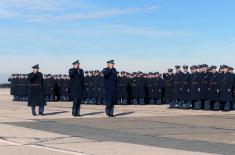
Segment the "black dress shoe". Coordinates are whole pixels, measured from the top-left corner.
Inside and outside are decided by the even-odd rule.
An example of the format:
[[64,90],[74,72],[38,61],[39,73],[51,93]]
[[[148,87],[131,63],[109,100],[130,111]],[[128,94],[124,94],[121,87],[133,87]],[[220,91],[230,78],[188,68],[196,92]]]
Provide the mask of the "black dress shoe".
[[32,114],[34,116],[38,116],[36,114]]
[[39,113],[39,115],[44,116],[46,115],[43,113]]

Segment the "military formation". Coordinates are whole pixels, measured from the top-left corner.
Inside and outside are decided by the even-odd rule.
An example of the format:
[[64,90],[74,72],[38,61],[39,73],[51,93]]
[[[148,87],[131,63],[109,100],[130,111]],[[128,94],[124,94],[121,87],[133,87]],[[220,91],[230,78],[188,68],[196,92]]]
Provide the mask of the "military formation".
[[[170,108],[189,109],[193,109],[197,110],[202,109],[219,111],[217,110],[229,111],[235,109],[235,75],[233,72],[233,68],[226,65],[221,65],[218,69],[216,66],[196,65],[189,67],[187,65],[181,66],[175,66],[175,69],[168,69],[167,73],[160,74],[159,72],[151,73],[145,73],[139,72],[129,73],[124,71],[118,72],[114,70],[105,69],[101,71],[97,70],[93,71],[86,71],[80,70],[85,77],[81,80],[78,76],[77,70],[72,69],[69,71],[69,75],[55,75],[47,74],[43,75],[43,81],[42,85],[43,89],[43,93],[47,102],[64,101],[72,101],[78,92],[82,97],[75,99],[84,104],[108,104],[104,101],[108,93],[108,96],[112,96],[108,102],[113,103],[110,105],[119,104],[125,105],[128,104],[137,104],[141,105],[148,104],[168,104]],[[14,74],[8,79],[11,83],[11,93],[14,101],[28,101],[29,95],[29,74]],[[72,87],[78,83],[81,87],[74,91]],[[106,79],[113,82],[116,81],[117,85],[108,82],[104,82]],[[106,109],[112,110],[112,106]],[[115,90],[115,93],[108,90]],[[75,111],[73,115],[77,115]],[[73,81],[73,78],[78,79]],[[111,89],[110,87],[116,87]]]

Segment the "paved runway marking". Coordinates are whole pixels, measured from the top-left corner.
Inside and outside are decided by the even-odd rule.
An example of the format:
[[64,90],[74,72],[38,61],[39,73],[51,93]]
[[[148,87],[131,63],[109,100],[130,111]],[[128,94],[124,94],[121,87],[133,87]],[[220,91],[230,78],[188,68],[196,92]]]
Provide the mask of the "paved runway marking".
[[25,145],[18,143],[2,139],[0,139],[0,143],[4,143],[9,145],[18,146],[27,146],[29,147],[41,149],[49,151],[64,153],[74,155],[90,155],[88,154],[77,152],[70,151],[66,150],[53,148],[45,146],[39,145]]

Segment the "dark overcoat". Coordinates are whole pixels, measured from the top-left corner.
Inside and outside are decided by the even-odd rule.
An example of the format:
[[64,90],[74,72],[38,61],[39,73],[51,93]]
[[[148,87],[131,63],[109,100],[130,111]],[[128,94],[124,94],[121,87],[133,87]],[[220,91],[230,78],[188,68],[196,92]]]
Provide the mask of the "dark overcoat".
[[221,101],[232,101],[232,91],[234,80],[234,75],[232,73],[228,72],[226,73],[222,73],[221,76],[220,85],[221,97]]
[[70,85],[70,96],[72,100],[79,99],[83,99],[84,97],[84,73],[82,69],[78,69],[72,68],[70,69],[69,69]]
[[182,92],[183,88],[181,87],[183,87],[182,83],[183,85],[184,76],[183,72],[179,71],[181,72],[175,73],[174,79],[174,83],[175,97],[177,101],[178,99],[181,100],[182,98]]
[[104,91],[105,91],[104,95],[105,99],[107,102],[112,101],[116,99],[117,91],[117,72],[115,68],[109,69],[111,68],[105,68],[103,69],[104,81]]
[[42,106],[46,105],[46,102],[44,93],[43,74],[40,72],[36,72],[38,73],[30,73],[28,77],[29,85],[29,95],[28,106]]
[[199,75],[201,74],[197,72],[198,73],[192,73],[191,76],[191,100],[201,100],[201,77],[203,77]]
[[209,100],[212,101],[220,101],[220,75],[217,71],[216,73],[211,74],[209,78]]
[[183,79],[182,83],[183,81],[182,86],[182,100],[185,101],[190,101],[191,99],[191,74],[187,72],[188,73],[184,73]]
[[165,99],[170,100],[174,100],[175,98],[175,94],[174,94],[175,92],[174,87],[175,89],[174,84],[174,74],[170,75],[168,74],[164,74],[164,78],[165,84],[164,83],[165,87]]

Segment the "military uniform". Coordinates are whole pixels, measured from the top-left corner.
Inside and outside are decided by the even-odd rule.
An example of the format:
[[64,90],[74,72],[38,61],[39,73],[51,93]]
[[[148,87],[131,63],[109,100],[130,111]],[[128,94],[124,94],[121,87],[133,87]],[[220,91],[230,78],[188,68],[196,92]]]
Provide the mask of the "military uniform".
[[125,76],[121,76],[123,77],[118,77],[117,82],[117,103],[120,104],[127,104],[128,95],[128,91],[129,79]]
[[145,90],[145,79],[141,76],[136,79],[137,98],[138,104],[142,104],[141,105],[145,104],[145,99],[144,101],[146,93]]
[[[114,106],[116,102],[117,84],[117,72],[115,68],[105,68],[103,69],[104,81],[105,98],[106,108],[106,112],[107,116],[111,117],[113,116]],[[114,61],[112,60],[110,61],[108,61],[107,64],[114,64]]]
[[220,110],[220,94],[221,96],[220,91],[220,74],[217,72],[213,73],[212,72],[209,78],[209,100],[211,104],[211,106],[213,109],[214,110]]
[[[45,104],[46,106],[46,101],[45,96],[43,90],[44,92],[43,85],[43,74],[40,72],[35,72],[37,73],[31,72],[33,73],[29,73],[28,77],[29,83],[29,95],[28,106],[31,106],[32,110],[32,114],[35,115],[36,115],[35,107],[38,106],[39,106],[39,114],[42,115],[43,115],[44,109]],[[35,69],[39,69],[39,65],[36,65],[31,68]]]
[[233,98],[232,87],[233,89],[234,78],[232,77],[234,77],[232,73],[228,72],[224,73],[222,73],[221,76],[220,90],[221,92],[221,100],[223,107],[221,108],[225,111],[229,111],[231,107],[231,105],[230,105]]
[[[201,78],[200,73],[196,72],[197,73],[192,73],[191,76],[191,99],[193,104],[193,108],[196,110],[202,109],[201,108]],[[196,66],[192,66],[191,69],[196,68],[197,68]]]
[[13,97],[13,101],[16,101],[16,78],[17,74],[12,74],[12,75],[8,80],[10,83],[11,81],[10,91],[10,95],[14,96]]
[[[184,109],[188,109],[192,108],[191,95],[191,74],[187,71],[188,72],[184,72],[184,74],[182,84],[182,95],[183,107]],[[185,64],[184,69],[188,69],[188,65],[187,67]]]
[[[171,74],[167,73],[163,75],[163,76],[165,83],[165,95],[166,103],[169,104],[170,104],[170,108],[175,108],[176,103],[175,102],[175,94],[174,94],[175,92],[174,87],[175,89],[174,84],[174,75],[173,73]],[[173,70],[174,69],[169,69],[168,72],[172,72]]]
[[[76,116],[80,116],[80,109],[81,103],[84,97],[84,73],[82,69],[75,68],[71,68],[70,70],[69,68],[70,85],[70,95],[72,102],[73,100],[72,115],[76,117]],[[79,64],[79,61],[75,61],[72,65]]]
[[69,79],[67,75],[64,75],[61,83],[61,100],[64,101],[69,101],[69,83],[70,83]]
[[52,76],[50,75],[45,75],[44,84],[44,93],[46,97],[46,101],[54,101],[53,95],[54,93],[53,86],[54,88],[54,80]]
[[[174,78],[174,83],[175,97],[175,101],[177,105],[177,108],[183,108],[182,92],[183,90],[183,79],[184,75],[183,72],[179,71],[175,73]],[[180,66],[176,66],[176,69],[180,69]]]
[[[201,81],[201,94],[202,104],[202,108],[203,106],[205,110],[210,110],[211,108],[209,98],[209,78],[211,73],[207,72],[209,71],[204,70],[200,75],[202,80]],[[201,66],[204,68],[206,68],[209,67],[205,64]]]
[[232,106],[232,110],[235,110],[235,74],[233,72],[232,76],[233,74],[233,95]]
[[[158,77],[149,78],[147,81],[148,95],[150,105],[151,104],[161,104],[162,102],[163,92],[164,82],[164,81],[160,76]],[[159,74],[158,72],[157,74]]]

